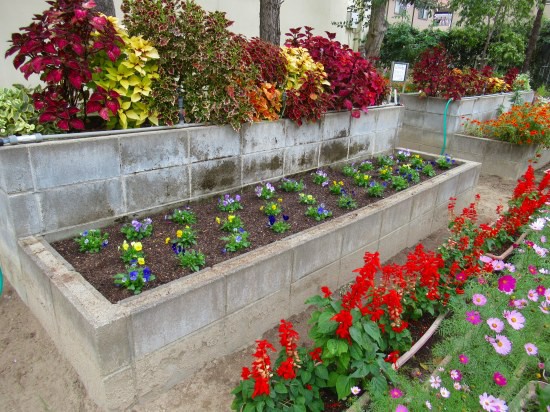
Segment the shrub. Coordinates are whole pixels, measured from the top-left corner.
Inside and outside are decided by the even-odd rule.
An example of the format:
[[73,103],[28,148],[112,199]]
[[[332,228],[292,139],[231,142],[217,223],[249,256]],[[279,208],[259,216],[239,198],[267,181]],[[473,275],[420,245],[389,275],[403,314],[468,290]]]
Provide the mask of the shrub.
[[19,135],[33,133],[36,127],[35,123],[37,115],[33,108],[28,95],[22,86],[17,86],[12,88],[0,88],[0,136]]
[[[319,36],[313,36],[311,27],[305,26],[305,33],[301,32],[302,28],[291,29],[285,45],[290,47],[302,47],[307,49],[314,61],[322,64],[330,82],[331,98],[329,109],[339,110],[344,109],[351,110],[355,107],[366,113],[367,107],[379,104],[388,92],[386,80],[378,73],[372,63],[362,57],[359,52],[355,52],[347,45],[343,45],[339,42],[334,40],[335,33],[327,33],[327,38]],[[359,117],[360,111],[353,111],[353,117]]]
[[[6,53],[6,57],[15,54],[14,63],[15,68],[23,72],[26,80],[33,74],[40,74],[40,78],[45,84],[44,90],[33,94],[34,106],[40,113],[39,122],[43,123],[52,122],[61,130],[84,130],[87,115],[96,111],[102,111],[108,116],[116,113],[119,107],[116,92],[109,92],[101,88],[92,91],[86,86],[92,79],[93,67],[89,64],[94,55],[104,52],[111,61],[115,61],[120,54],[122,40],[109,20],[94,10],[95,4],[93,0],[51,0],[49,9],[40,14],[35,15],[31,24],[21,29],[23,33],[12,33],[11,46]],[[83,104],[91,100],[98,104],[88,107],[82,112]]]
[[254,67],[245,68],[245,41],[228,30],[230,23],[223,12],[208,12],[192,1],[176,0],[124,0],[122,6],[125,16],[124,22],[130,35],[141,35],[150,40],[159,53],[159,82],[152,90],[155,106],[164,122],[170,124],[178,121],[178,112],[175,104],[179,88],[183,101],[185,120],[192,122],[211,122],[217,124],[231,124],[236,130],[244,122],[251,121],[254,110],[249,100],[247,91],[255,82],[256,76]]

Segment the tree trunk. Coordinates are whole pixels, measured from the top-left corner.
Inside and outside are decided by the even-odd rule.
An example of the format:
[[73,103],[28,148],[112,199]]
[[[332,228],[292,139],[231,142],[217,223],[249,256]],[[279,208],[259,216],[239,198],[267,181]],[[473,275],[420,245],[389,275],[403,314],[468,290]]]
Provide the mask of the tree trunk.
[[278,46],[280,45],[280,8],[283,1],[279,0],[260,0],[260,38],[263,40]]
[[371,13],[365,45],[365,56],[368,58],[379,57],[381,46],[388,27],[388,24],[386,20],[386,8],[389,0],[383,0],[381,1],[373,1],[371,9]]
[[539,0],[538,10],[533,25],[530,35],[525,55],[525,59],[521,71],[523,73],[529,72],[531,62],[536,45],[539,35],[542,23],[543,16],[546,2],[543,0]]
[[492,27],[491,24],[491,19],[492,18],[488,17],[488,33],[480,59],[476,64],[476,68],[479,69],[487,64],[487,54],[490,43],[496,27],[498,22],[500,24],[501,13],[503,6],[503,2],[501,0],[499,4],[498,8],[495,14]]
[[96,4],[95,10],[104,14],[108,16],[116,16],[115,8],[113,0],[95,0]]

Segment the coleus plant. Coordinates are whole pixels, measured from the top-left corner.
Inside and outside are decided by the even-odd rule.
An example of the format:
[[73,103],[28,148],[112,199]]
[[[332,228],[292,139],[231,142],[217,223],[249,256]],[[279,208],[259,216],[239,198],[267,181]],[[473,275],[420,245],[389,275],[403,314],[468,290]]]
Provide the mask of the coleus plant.
[[[35,16],[29,26],[21,28],[22,33],[12,33],[11,46],[6,53],[6,57],[15,54],[13,65],[21,71],[27,80],[32,74],[38,74],[45,85],[41,92],[33,94],[34,106],[40,112],[39,123],[53,122],[61,130],[81,130],[85,128],[85,120],[88,114],[98,112],[103,119],[108,119],[109,113],[115,114],[119,107],[118,94],[99,87],[92,91],[87,88],[87,83],[91,81],[94,68],[89,66],[92,55],[104,51],[112,62],[120,56],[120,48],[123,43],[113,26],[106,17],[93,10],[96,5],[93,0],[51,0],[49,9]],[[82,114],[82,106],[86,108]]]
[[[339,110],[344,109],[350,110],[357,108],[366,113],[367,107],[379,104],[388,91],[386,80],[376,70],[373,64],[364,58],[357,52],[335,40],[335,34],[326,32],[327,37],[313,36],[311,27],[306,26],[303,33],[301,27],[290,29],[285,45],[291,47],[302,47],[307,49],[313,60],[322,64],[327,74],[332,97],[329,109]],[[360,116],[360,111],[353,111],[352,114],[355,118]]]

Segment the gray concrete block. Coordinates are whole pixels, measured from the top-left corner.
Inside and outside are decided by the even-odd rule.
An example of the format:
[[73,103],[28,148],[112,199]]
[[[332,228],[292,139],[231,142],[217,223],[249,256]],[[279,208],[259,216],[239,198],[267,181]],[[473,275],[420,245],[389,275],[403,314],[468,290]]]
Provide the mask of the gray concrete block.
[[300,126],[288,119],[286,121],[286,135],[285,146],[288,147],[312,143],[321,141],[323,132],[322,127],[322,122],[319,121],[315,122],[305,122]]
[[407,247],[412,247],[422,240],[431,235],[431,226],[433,219],[434,214],[434,210],[430,208],[427,212],[416,218],[409,223],[409,228],[407,236]]
[[323,233],[318,226],[308,230],[308,235],[309,241],[298,245],[294,249],[294,261],[293,265],[294,271],[292,275],[292,282],[295,282],[303,277],[328,265],[338,260],[341,256],[342,234],[339,232]]
[[404,109],[402,106],[395,106],[391,107],[387,107],[377,108],[377,116],[376,131],[381,131],[389,129],[395,129],[399,128],[402,120]]
[[453,197],[457,194],[457,190],[459,178],[459,175],[453,174],[445,181],[439,185],[438,194],[436,200],[436,206],[443,204],[448,204],[449,198]]
[[135,362],[136,393],[140,401],[145,403],[156,398],[181,381],[192,376],[193,373],[200,369],[209,362],[230,353],[226,348],[224,332],[225,321],[218,321],[202,328],[196,332],[172,343],[155,352],[148,354]]
[[342,245],[342,255],[346,255],[376,241],[379,237],[382,218],[382,211],[378,210],[372,210],[372,211],[354,214],[350,218],[350,223],[342,229],[342,234],[343,238]]
[[387,261],[407,247],[407,238],[409,230],[409,223],[401,226],[394,231],[380,238],[379,243],[378,250],[380,253],[380,260],[382,263]]
[[377,131],[377,124],[380,111],[379,109],[372,109],[366,113],[361,113],[361,116],[358,118],[351,118],[350,132],[350,136],[355,137],[353,136],[364,135]]
[[430,229],[432,233],[442,228],[447,227],[449,220],[448,205],[448,201],[447,203],[443,203],[435,207],[432,221],[431,225],[431,229]]
[[534,158],[536,148],[531,145],[516,145],[511,143],[491,140],[487,139],[487,149],[484,154],[486,161],[490,162],[501,163],[502,166],[508,162],[515,163],[513,162],[524,163],[526,169],[528,164],[528,160]]
[[286,319],[291,315],[290,310],[290,293],[288,288],[272,294],[238,311],[228,315],[225,319],[225,349],[230,353],[242,348],[248,346],[263,335],[269,329],[279,324],[281,319]]
[[395,148],[397,141],[397,129],[387,129],[381,130],[376,132],[376,136],[374,141],[375,145],[374,144],[373,154],[377,154],[384,153],[391,151]]
[[44,225],[42,220],[41,209],[39,201],[39,195],[34,193],[26,193],[9,196],[9,206],[11,210],[11,217],[16,237],[20,237],[43,232]]
[[278,177],[283,176],[284,154],[283,149],[266,152],[256,153],[242,156],[242,184],[246,185]]
[[310,297],[317,295],[322,295],[321,288],[323,286],[328,286],[331,291],[336,292],[338,285],[338,281],[340,269],[340,261],[338,261],[314,272],[291,284],[290,291],[290,313],[294,314],[303,312],[309,306],[304,303]]
[[33,189],[32,171],[28,149],[26,146],[10,146],[0,148],[0,189],[9,194],[28,191]]
[[204,283],[191,285],[189,290],[161,299],[155,300],[152,307],[143,307],[131,314],[131,324],[134,348],[134,357],[138,359],[198,330],[222,317],[225,313],[226,302],[225,297],[225,284],[224,279],[218,277],[204,282]]
[[480,169],[480,165],[478,165],[470,168],[462,173],[459,177],[458,185],[456,190],[458,194],[462,193],[468,190],[476,187],[479,179]]
[[216,160],[198,163],[191,165],[191,196],[193,197],[217,191],[226,190],[240,186],[241,170],[241,160],[238,158],[230,158],[226,159]]
[[56,188],[39,193],[40,202],[42,209],[42,216],[44,224],[44,229],[48,231],[85,223],[107,217],[119,215],[123,213],[122,185],[118,179],[113,179]]
[[244,124],[241,129],[242,143],[242,153],[243,155],[265,151],[271,151],[283,148],[285,144],[286,136],[286,121],[282,119],[283,120],[258,122]]
[[427,107],[428,98],[419,96],[419,93],[401,93],[399,96],[399,102],[404,106],[406,110],[425,112]]
[[366,252],[375,253],[378,249],[379,243],[377,239],[376,241],[367,245],[356,251],[346,255],[341,258],[340,269],[338,280],[338,288],[342,287],[353,281],[359,274],[353,271],[364,266],[364,256]]
[[428,97],[427,102],[426,111],[427,113],[442,114],[444,113],[446,105],[448,100],[446,99],[434,97]]
[[450,143],[448,152],[451,153],[456,151],[462,154],[468,154],[468,157],[462,157],[463,159],[470,160],[484,156],[488,146],[488,139],[479,138],[471,136],[467,136],[462,134],[454,134],[450,140]]
[[190,162],[199,162],[216,159],[238,156],[240,153],[240,135],[228,125],[226,126],[207,126],[187,129],[190,141]]
[[134,173],[162,168],[185,165],[189,163],[189,138],[186,130],[169,130],[155,133],[142,133],[134,135],[121,135],[120,142],[121,170],[122,174],[127,174]]
[[286,148],[284,158],[284,174],[288,175],[297,173],[316,168],[318,164],[320,145],[319,143],[314,143],[312,144],[295,146]]
[[383,237],[396,230],[400,227],[406,225],[410,221],[413,199],[410,197],[405,198],[404,193],[401,199],[382,211],[382,218],[380,232],[380,237]]
[[375,141],[377,134],[376,132],[370,132],[370,133],[354,135],[350,137],[348,157],[350,159],[363,158],[368,157],[372,155],[374,151]]
[[126,208],[127,212],[133,212],[172,202],[175,202],[189,197],[189,179],[187,166],[179,166],[150,171],[124,176],[123,181],[126,197]]
[[465,116],[469,117],[473,112],[474,107],[476,98],[470,97],[464,97],[457,101],[451,102],[449,106],[448,113],[455,116]]
[[341,138],[350,136],[351,115],[351,111],[340,111],[336,112],[325,113],[322,118],[322,139],[327,140]]
[[225,273],[227,285],[227,313],[232,313],[261,299],[268,295],[284,289],[288,290],[289,288],[292,269],[292,251],[288,250],[284,253],[280,254],[271,254],[262,259],[261,271],[255,263],[255,261],[248,265],[240,266],[234,270],[230,270]]
[[410,127],[422,128],[424,120],[423,119],[423,114],[424,113],[410,110],[405,110],[403,120],[403,129],[407,129]]
[[73,141],[57,141],[34,145],[29,148],[31,162],[33,167],[36,184],[36,189],[56,188],[60,186],[97,180],[103,180],[118,177],[120,173],[120,156],[118,138],[114,137],[103,137],[101,138],[81,139]]
[[120,316],[117,318],[109,319],[100,326],[97,327],[95,332],[99,367],[103,375],[108,375],[131,365],[132,361],[133,351],[130,338],[130,319],[126,316]]
[[[443,130],[443,114],[425,113],[423,116],[423,124],[422,128],[428,131],[435,132],[442,134]],[[446,129],[449,131],[451,128]]]
[[[426,184],[423,183],[421,187],[415,192],[411,209],[411,220],[416,219],[430,210],[433,210],[437,196],[438,188],[432,184],[427,184],[430,182],[425,182]],[[417,186],[412,189],[415,190]]]
[[349,142],[348,137],[341,138],[324,141],[321,144],[319,160],[319,166],[326,165],[336,163],[344,161],[348,158],[348,148]]
[[486,96],[479,96],[475,102],[473,112],[481,113],[485,112],[496,111],[500,105],[504,105],[506,100],[506,95],[488,95]]

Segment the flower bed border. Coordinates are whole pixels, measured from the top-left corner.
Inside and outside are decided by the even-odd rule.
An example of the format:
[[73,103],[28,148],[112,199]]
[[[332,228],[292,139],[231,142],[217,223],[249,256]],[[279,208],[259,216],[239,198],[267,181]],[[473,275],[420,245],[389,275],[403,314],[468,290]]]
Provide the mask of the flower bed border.
[[384,261],[446,224],[448,197],[457,197],[460,204],[466,205],[472,199],[479,175],[480,164],[465,162],[454,169],[377,203],[194,274],[114,304],[110,303],[64,261],[42,236],[30,236],[19,241],[19,249],[29,305],[60,349],[74,366],[91,396],[99,405],[108,409],[120,409],[158,395],[188,376],[212,359],[221,357],[247,345],[280,320],[305,309],[304,299],[316,293],[320,283],[336,288],[353,279],[352,269],[361,266],[364,250],[379,250]]

